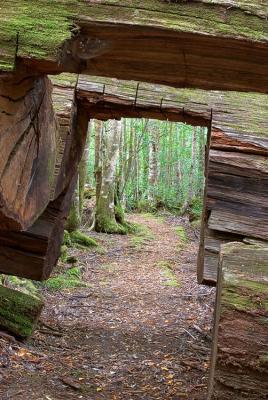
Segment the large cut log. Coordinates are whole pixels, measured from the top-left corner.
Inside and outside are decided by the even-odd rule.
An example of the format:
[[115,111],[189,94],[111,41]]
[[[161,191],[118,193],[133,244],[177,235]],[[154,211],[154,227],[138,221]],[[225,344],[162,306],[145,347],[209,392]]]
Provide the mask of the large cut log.
[[70,205],[76,182],[76,176],[75,176],[68,189],[54,201],[50,203],[44,212],[32,226],[25,231],[21,232],[7,231],[0,231],[0,272],[5,274],[14,275],[35,280],[44,280],[48,278],[53,268],[56,264],[60,255],[60,251],[63,237],[64,227],[69,211]]
[[20,230],[25,229],[32,224],[45,209],[50,199],[54,176],[55,158],[55,146],[57,130],[51,100],[52,86],[48,78],[23,75],[15,75],[10,79],[0,79],[0,146],[1,150],[0,165],[0,229],[7,229]]
[[132,0],[101,0],[95,1],[73,0],[55,0],[51,2],[43,0],[5,0],[0,17],[1,32],[0,37],[0,70],[9,71],[14,68],[14,62],[24,63],[42,73],[79,72],[130,79],[166,84],[177,87],[197,87],[207,89],[239,90],[268,92],[268,34],[267,21],[268,11],[265,1],[221,0],[174,1],[164,0],[149,0],[137,1],[134,5]]
[[26,338],[32,335],[33,332],[41,312],[44,305],[43,300],[39,297],[23,293],[6,287],[0,286],[0,328],[5,330],[20,338]]
[[58,152],[56,156],[56,166],[54,174],[54,185],[51,186],[51,198],[53,199],[57,196],[56,200],[51,201],[45,210],[32,226],[23,232],[9,231],[0,231],[0,272],[7,274],[38,280],[44,280],[48,278],[59,257],[65,223],[68,215],[74,190],[76,183],[79,162],[81,158],[86,139],[88,120],[88,116],[82,106],[76,108],[73,97],[73,87],[67,96],[62,98],[57,104],[54,98],[54,105],[57,111],[56,117],[58,123],[61,142],[61,146],[57,147]]
[[267,399],[268,389],[268,356],[267,347],[268,335],[267,331],[268,309],[268,248],[261,245],[247,245],[240,243],[228,243],[221,248],[214,328],[214,336],[211,367],[209,390],[209,399],[226,400],[262,400]]

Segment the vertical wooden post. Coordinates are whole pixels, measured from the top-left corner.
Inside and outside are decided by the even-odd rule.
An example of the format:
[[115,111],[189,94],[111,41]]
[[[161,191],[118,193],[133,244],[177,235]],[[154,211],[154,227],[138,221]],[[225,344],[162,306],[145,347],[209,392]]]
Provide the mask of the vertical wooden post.
[[220,252],[218,282],[214,326],[214,335],[208,397],[209,400],[262,400],[267,399],[268,389],[268,330],[267,326],[268,318],[268,244],[262,244],[248,245],[243,243],[233,242],[222,246]]

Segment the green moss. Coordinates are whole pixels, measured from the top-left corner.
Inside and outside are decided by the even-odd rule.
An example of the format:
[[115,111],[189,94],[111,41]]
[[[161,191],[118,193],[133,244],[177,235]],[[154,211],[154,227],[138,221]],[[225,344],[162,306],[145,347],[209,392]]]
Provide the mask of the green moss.
[[0,286],[0,301],[2,306],[0,309],[0,326],[10,331],[14,334],[21,337],[27,337],[31,335],[33,331],[35,325],[35,321],[40,311],[43,306],[43,301],[40,297],[27,294],[11,289]]
[[72,241],[70,235],[70,234],[66,229],[64,232],[63,244],[68,247],[72,246]]
[[98,245],[98,243],[92,238],[79,231],[74,231],[70,233],[71,244],[78,244],[84,247],[97,247]]
[[57,0],[52,3],[48,0],[40,0],[37,2],[33,0],[21,0],[17,1],[11,0],[5,0],[5,7],[1,8],[1,33],[0,38],[4,35],[12,37],[19,35],[19,39],[18,56],[28,57],[42,59],[50,59],[54,57],[65,40],[71,37],[70,23],[70,19],[76,15],[77,11],[77,2],[70,0]]
[[268,283],[264,282],[260,282],[248,280],[240,280],[239,283],[239,285],[250,289],[257,292],[255,293],[257,294],[264,294],[268,295]]
[[62,245],[61,248],[61,252],[60,259],[62,262],[66,262],[67,261],[68,253],[68,247],[66,245]]
[[[176,226],[175,229],[175,231],[179,237],[181,243],[180,244],[188,243],[187,242],[188,240],[187,235],[185,231],[185,228],[182,226]],[[181,249],[181,246],[180,247]]]
[[72,267],[74,268],[67,269],[64,273],[57,276],[58,277],[53,277],[49,279],[45,282],[43,283],[44,287],[45,287],[53,291],[66,289],[71,288],[84,287],[88,287],[89,285],[81,281],[82,277],[82,275],[81,268],[77,267]]
[[159,261],[157,264],[157,268],[158,266],[161,270],[161,274],[164,278],[164,282],[163,282],[165,286],[178,287],[182,286],[181,285],[173,271],[172,266],[169,262],[164,260],[165,261]]
[[136,247],[134,248],[139,248],[146,244],[146,243],[150,242],[155,239],[155,238],[151,230],[146,226],[142,224],[136,224],[134,225],[135,233],[131,235],[130,236],[130,242],[131,246]]
[[78,14],[83,16],[90,21],[106,22],[117,21],[122,24],[131,23],[135,25],[171,30],[179,32],[186,32],[225,37],[243,38],[252,41],[268,41],[267,14],[267,8],[258,4],[246,5],[242,1],[240,6],[226,7],[220,2],[213,1],[209,4],[188,2],[179,2],[179,4],[170,4],[166,2],[153,0],[141,1],[136,1],[134,5],[132,0],[117,1],[113,0],[108,0],[104,2],[87,2],[83,0],[59,0],[55,1],[47,0],[5,0],[0,16],[1,32],[0,37],[2,53],[0,67],[6,70],[14,68],[14,60],[17,34],[19,34],[18,56],[42,59],[53,60],[63,43],[71,37],[71,26],[75,21]]
[[[222,291],[222,303],[227,307],[232,307],[240,311],[245,311],[264,310],[268,310],[268,302],[266,298],[262,298],[261,293],[258,292],[254,295],[251,290],[249,291],[248,289],[252,289],[251,287],[243,285],[232,284],[227,287],[224,287]],[[256,288],[253,289],[256,290]]]
[[97,232],[101,232],[109,234],[127,234],[127,229],[122,225],[118,223],[117,223],[115,219],[114,220],[105,216],[99,216],[96,219],[95,225],[95,229]]
[[12,286],[12,288],[17,289],[26,294],[32,295],[37,297],[38,299],[39,295],[38,293],[39,285],[39,281],[38,283],[33,281],[29,279],[25,279],[14,276],[9,276],[8,279],[9,286]]
[[[70,233],[69,232],[65,230],[64,233],[64,237],[63,242],[65,247],[68,246],[66,247],[80,246],[88,248],[89,247],[97,247],[98,245],[97,241],[96,240],[81,232],[76,230]],[[66,256],[67,258],[67,253]]]

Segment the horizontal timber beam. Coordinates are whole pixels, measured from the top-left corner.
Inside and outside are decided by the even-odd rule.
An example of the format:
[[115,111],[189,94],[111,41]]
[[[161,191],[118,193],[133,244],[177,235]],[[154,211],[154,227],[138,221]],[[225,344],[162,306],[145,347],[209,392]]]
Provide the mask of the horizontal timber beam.
[[74,72],[129,79],[165,84],[176,87],[190,87],[207,89],[268,92],[268,9],[265,1],[254,0],[250,2],[242,0],[227,1],[223,0],[199,0],[186,2],[163,0],[137,0],[134,5],[132,0],[103,0],[91,2],[80,0],[54,0],[53,4],[45,0],[5,0],[0,17],[1,30],[0,37],[0,71],[5,72],[13,71],[20,63],[30,66],[34,70],[45,73]]

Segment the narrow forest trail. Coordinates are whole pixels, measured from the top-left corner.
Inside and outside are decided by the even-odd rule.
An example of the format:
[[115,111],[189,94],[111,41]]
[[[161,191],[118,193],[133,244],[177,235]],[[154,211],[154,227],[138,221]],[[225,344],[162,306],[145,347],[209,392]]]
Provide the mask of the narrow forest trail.
[[94,234],[105,250],[93,252],[74,250],[74,255],[79,255],[84,271],[84,280],[88,283],[88,287],[45,293],[47,304],[42,317],[45,324],[57,330],[40,328],[29,342],[21,345],[11,341],[7,347],[7,339],[0,339],[2,350],[0,361],[1,384],[0,399],[41,399],[56,400],[61,399],[150,400],[187,399],[192,400],[205,399],[210,347],[210,333],[214,295],[214,289],[196,285],[196,265],[197,241],[190,229],[183,230],[180,226],[181,221],[173,217],[167,219],[138,214],[130,216],[131,221],[143,225],[140,234],[126,236]]

